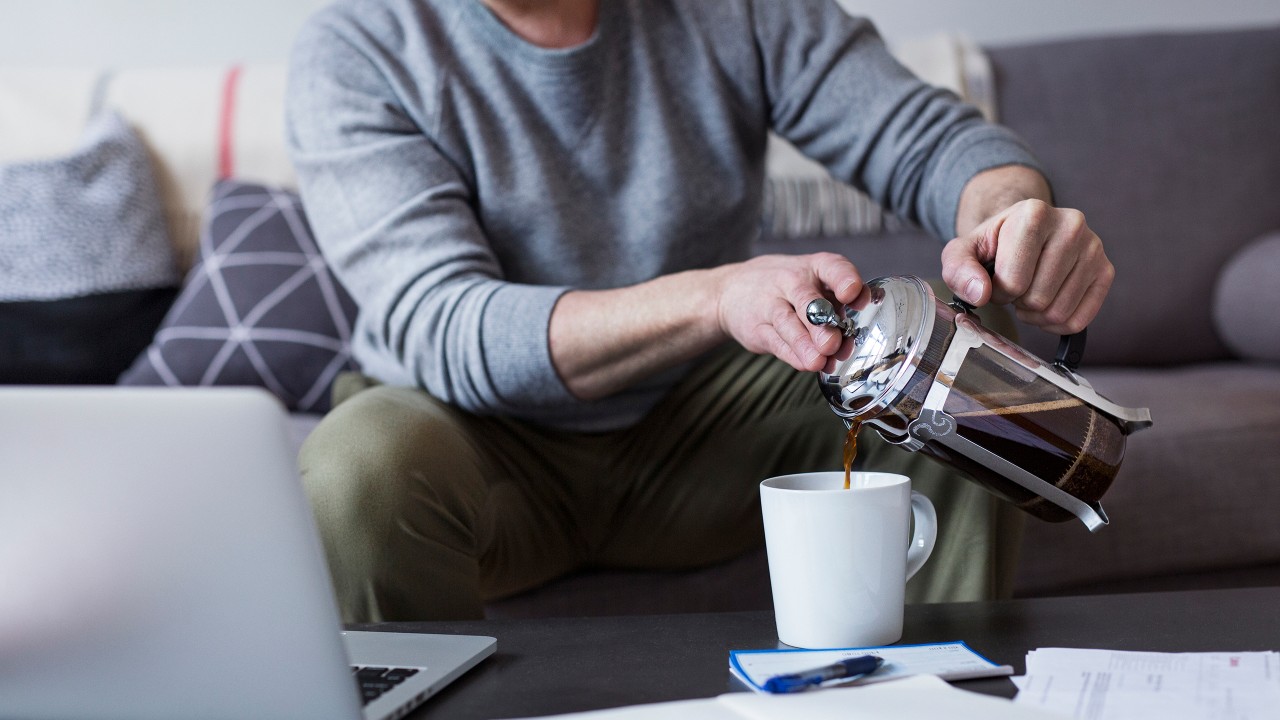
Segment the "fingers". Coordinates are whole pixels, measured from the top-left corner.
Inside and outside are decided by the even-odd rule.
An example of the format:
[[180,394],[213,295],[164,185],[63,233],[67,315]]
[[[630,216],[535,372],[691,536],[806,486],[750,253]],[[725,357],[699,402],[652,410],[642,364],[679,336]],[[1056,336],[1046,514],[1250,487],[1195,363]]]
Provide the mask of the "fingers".
[[945,246],[942,255],[942,272],[943,280],[956,295],[975,307],[983,306],[991,299],[992,281],[981,260],[978,239],[974,236],[955,238]]
[[[1053,207],[1038,200],[1028,200],[1016,204],[981,225],[968,235],[953,239],[943,250],[943,278],[958,295],[974,305],[980,305],[989,300],[999,304],[1012,303],[1022,320],[1060,334],[1077,333],[1096,317],[1114,279],[1114,268],[1106,256],[1100,239],[1087,225],[1084,215],[1077,210]],[[995,276],[986,282],[982,261],[995,262]]]
[[855,266],[848,258],[834,253],[821,253],[811,256],[813,270],[819,283],[831,292],[839,303],[844,304],[852,302],[861,292],[863,281]]
[[773,354],[798,370],[813,371],[825,365],[825,357],[814,340],[808,328],[798,318],[792,307],[778,307],[771,327],[781,343],[782,347],[775,347]]
[[1016,301],[1024,297],[1031,288],[1039,271],[1044,249],[1048,245],[1055,226],[1054,208],[1039,200],[1027,200],[1014,205],[1007,211],[999,229],[996,244],[994,285],[992,295],[993,301],[1002,304]]
[[1081,331],[1091,323],[1100,310],[1114,279],[1114,268],[1103,255],[1101,261],[1079,262],[1064,283],[1058,295],[1044,311],[1019,308],[1017,314],[1024,321],[1056,334],[1073,334]]
[[819,298],[834,300],[837,307],[856,298],[862,288],[862,280],[854,265],[845,257],[832,253],[817,254],[783,259],[783,263],[790,265],[779,285],[785,302],[777,307],[771,322],[780,339],[786,344],[799,362],[791,364],[798,369],[815,370],[825,365],[825,358],[840,348],[841,334],[831,327],[813,325],[807,321],[807,308],[812,301]]
[[814,299],[825,298],[839,305],[853,301],[862,290],[862,277],[848,259],[832,252],[804,256],[762,256],[737,266],[733,278],[720,302],[722,327],[750,351],[771,353],[798,370],[815,371],[825,366],[827,357],[839,350],[842,334],[829,326],[814,326],[807,321],[807,307]]
[[[1039,241],[1042,248],[1026,290],[1018,295],[1017,302],[1020,308],[1035,312],[1045,312],[1052,306],[1066,304],[1073,309],[1078,303],[1087,285],[1078,273],[1084,270],[1079,262],[1081,252],[1085,250],[1086,233],[1092,234],[1087,227],[1083,213],[1072,209],[1062,209],[1053,211],[1053,217],[1043,219],[1042,231],[1048,233]],[[1071,274],[1078,274],[1071,285],[1065,284]]]
[[[790,288],[789,298],[801,323],[809,332],[813,342],[822,356],[830,355],[838,349],[841,343],[841,334],[829,326],[814,326],[807,321],[807,310],[809,303],[816,299],[821,298],[832,301],[837,308],[856,299],[862,288],[862,278],[853,263],[843,256],[832,253],[820,253],[803,258],[809,262],[812,275]],[[826,357],[820,357],[817,362],[823,362]]]

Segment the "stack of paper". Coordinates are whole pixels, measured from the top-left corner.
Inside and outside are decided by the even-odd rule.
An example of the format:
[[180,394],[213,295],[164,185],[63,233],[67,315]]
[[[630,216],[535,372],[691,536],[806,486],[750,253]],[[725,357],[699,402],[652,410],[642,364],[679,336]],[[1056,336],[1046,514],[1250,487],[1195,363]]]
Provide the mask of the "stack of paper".
[[957,720],[1063,720],[1062,716],[1029,707],[1022,707],[1002,698],[992,697],[954,688],[935,676],[919,675],[913,677],[861,687],[827,689],[783,695],[765,695],[742,692],[722,695],[714,698],[651,704],[557,716],[564,720],[926,720],[952,719]]
[[1026,676],[1012,679],[1020,689],[1015,702],[1060,712],[1081,720],[1161,718],[1229,720],[1272,720],[1280,715],[1280,652],[1202,653],[1166,653],[1050,648],[1031,651],[1026,657]]

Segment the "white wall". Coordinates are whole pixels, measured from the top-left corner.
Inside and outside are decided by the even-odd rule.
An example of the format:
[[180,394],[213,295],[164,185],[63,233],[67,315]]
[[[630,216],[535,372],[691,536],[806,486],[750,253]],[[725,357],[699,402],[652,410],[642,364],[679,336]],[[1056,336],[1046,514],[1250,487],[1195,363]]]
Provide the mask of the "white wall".
[[[0,65],[114,65],[194,64],[235,60],[266,61],[283,60],[295,31],[304,18],[329,0],[0,0]],[[900,40],[946,30],[960,30],[981,43],[1007,43],[1043,38],[1150,30],[1280,24],[1280,0],[839,0],[853,11],[873,17],[889,40]]]
[[286,58],[294,33],[308,15],[331,0],[0,0],[0,65],[60,65],[64,66],[105,65],[120,67],[134,65],[222,63],[229,61],[279,61]]

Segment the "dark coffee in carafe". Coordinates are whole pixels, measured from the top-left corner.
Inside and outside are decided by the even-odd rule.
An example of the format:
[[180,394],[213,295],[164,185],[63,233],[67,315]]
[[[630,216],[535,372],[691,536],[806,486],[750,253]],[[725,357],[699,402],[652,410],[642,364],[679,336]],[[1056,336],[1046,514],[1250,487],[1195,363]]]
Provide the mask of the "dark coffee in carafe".
[[842,313],[810,310],[810,319],[837,326],[846,334],[843,346],[819,375],[820,388],[834,410],[849,423],[873,427],[890,443],[930,455],[964,472],[974,481],[1039,518],[1056,522],[1078,517],[1093,531],[1108,522],[1098,502],[1114,480],[1123,459],[1127,434],[1150,425],[1149,411],[1121,408],[1100,395],[1069,368],[1048,364],[985,328],[964,308],[939,301],[927,285],[915,277],[874,279]]

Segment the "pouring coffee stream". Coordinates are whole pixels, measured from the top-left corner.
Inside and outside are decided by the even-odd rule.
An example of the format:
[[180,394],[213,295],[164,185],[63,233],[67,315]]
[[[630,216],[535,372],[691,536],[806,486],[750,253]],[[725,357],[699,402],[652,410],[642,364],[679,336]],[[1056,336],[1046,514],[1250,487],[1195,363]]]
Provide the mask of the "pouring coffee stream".
[[831,326],[843,334],[843,345],[818,374],[820,388],[834,411],[851,428],[845,451],[846,472],[850,466],[859,426],[873,427],[886,441],[913,452],[923,452],[965,473],[969,478],[1031,514],[1051,522],[1079,518],[1093,532],[1109,522],[1098,501],[1112,483],[1123,459],[1126,435],[1152,425],[1149,410],[1120,407],[1098,394],[1075,370],[1083,348],[1083,335],[1064,338],[1057,363],[1048,364],[981,325],[970,305],[941,302],[926,283],[915,277],[885,277],[869,281],[858,298],[838,312],[828,300],[814,300],[805,310],[810,324]]

